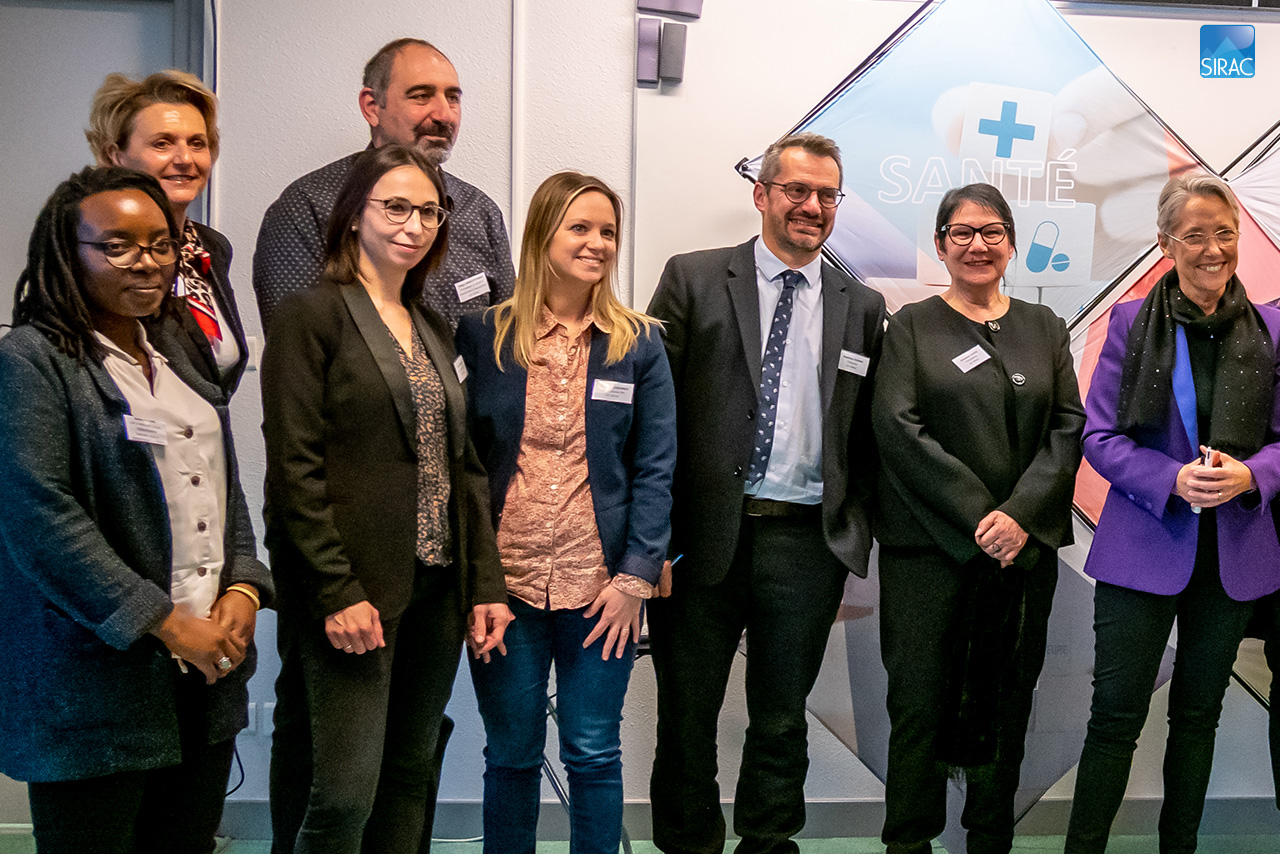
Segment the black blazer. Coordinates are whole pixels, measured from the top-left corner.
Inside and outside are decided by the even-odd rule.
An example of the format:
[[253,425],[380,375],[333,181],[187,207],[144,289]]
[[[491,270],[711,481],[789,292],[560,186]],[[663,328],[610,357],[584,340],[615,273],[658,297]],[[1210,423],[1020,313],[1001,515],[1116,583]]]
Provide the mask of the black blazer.
[[[994,336],[999,345],[994,347],[976,325],[936,296],[901,309],[890,320],[875,394],[874,427],[882,464],[877,539],[890,546],[937,546],[961,564],[981,553],[973,534],[980,520],[996,508],[1008,513],[1037,542],[1054,549],[1072,542],[1070,507],[1081,451],[1080,439],[1085,420],[1064,321],[1048,308],[1013,299]],[[951,360],[978,346],[992,357],[964,373]],[[1019,565],[1034,560],[1035,550],[1025,549]]]
[[[753,240],[737,246],[679,255],[669,259],[648,312],[665,322],[665,343],[676,387],[678,452],[675,480],[671,555],[684,554],[680,571],[700,583],[711,584],[723,579],[735,551],[741,522],[745,474],[752,455],[761,365],[760,322]],[[871,541],[867,509],[873,491],[875,462],[870,423],[871,377],[878,363],[885,318],[884,298],[825,262],[822,267],[823,317],[821,392],[823,411],[823,532],[831,552],[852,572],[865,577]],[[842,349],[871,359],[867,377],[839,369]]]
[[243,376],[248,360],[247,341],[229,277],[232,247],[224,235],[200,223],[193,223],[203,245],[211,257],[210,284],[226,325],[224,332],[231,334],[239,348],[239,358],[224,376],[220,376],[208,339],[189,311],[183,311],[177,318],[166,318],[167,331],[181,347],[187,358],[203,378],[221,389],[225,402],[229,402]]
[[[367,599],[386,621],[399,615],[410,602],[416,566],[417,520],[417,468],[416,419],[408,378],[395,352],[391,336],[363,287],[322,280],[315,288],[287,296],[276,317],[261,366],[267,463],[266,490],[266,538],[280,595],[280,609],[304,608],[316,619]],[[451,328],[438,312],[411,305],[412,320],[443,383],[446,400],[451,488],[449,511],[456,569],[462,587],[464,604],[506,602],[506,590],[489,513],[487,479],[466,431],[465,392],[455,373]]]

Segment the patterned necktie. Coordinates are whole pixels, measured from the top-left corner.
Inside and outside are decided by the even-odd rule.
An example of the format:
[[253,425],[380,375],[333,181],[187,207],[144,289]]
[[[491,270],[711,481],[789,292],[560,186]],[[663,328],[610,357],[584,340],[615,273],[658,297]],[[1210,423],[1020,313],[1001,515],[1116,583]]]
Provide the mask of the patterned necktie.
[[806,279],[802,273],[788,269],[782,275],[783,282],[782,289],[772,320],[768,339],[764,352],[759,393],[755,443],[747,480],[749,485],[756,485],[764,478],[772,448],[778,403],[781,371],[792,313],[795,288]]

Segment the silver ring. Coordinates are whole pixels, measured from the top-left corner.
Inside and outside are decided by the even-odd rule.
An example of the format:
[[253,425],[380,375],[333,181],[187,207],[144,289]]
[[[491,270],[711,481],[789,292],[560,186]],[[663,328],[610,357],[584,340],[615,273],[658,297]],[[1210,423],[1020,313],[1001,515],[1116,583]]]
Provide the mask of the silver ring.
[[352,645],[348,645],[344,647],[344,650],[349,652],[353,650],[353,646]]
[[217,669],[224,673],[231,670],[233,665],[231,659],[224,655],[216,662]]

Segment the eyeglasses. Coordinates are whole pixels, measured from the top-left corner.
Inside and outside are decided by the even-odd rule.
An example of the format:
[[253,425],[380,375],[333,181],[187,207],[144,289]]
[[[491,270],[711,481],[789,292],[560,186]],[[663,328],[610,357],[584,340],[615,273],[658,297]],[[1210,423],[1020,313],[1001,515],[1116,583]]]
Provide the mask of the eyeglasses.
[[148,246],[122,240],[94,241],[77,241],[80,244],[93,246],[103,253],[108,263],[115,267],[125,269],[131,267],[139,261],[142,253],[146,252],[156,264],[162,266],[174,263],[177,256],[177,243],[170,238],[162,238]]
[[950,238],[953,243],[958,246],[967,246],[971,244],[976,234],[980,234],[984,242],[988,245],[996,245],[1002,242],[1007,236],[1011,224],[1004,222],[993,222],[976,228],[968,225],[958,224],[948,224],[940,229],[940,235]]
[[803,182],[788,182],[784,184],[768,181],[760,181],[763,185],[771,187],[781,187],[786,198],[794,204],[803,204],[816,192],[820,206],[827,208],[836,208],[845,196],[842,191],[834,187],[813,188]]
[[[1204,249],[1208,244],[1210,236],[1202,233],[1193,233],[1180,238],[1164,231],[1165,236],[1190,248],[1197,249]],[[1229,248],[1235,245],[1239,237],[1239,233],[1229,229],[1224,229],[1214,233],[1212,237],[1220,247]]]
[[445,222],[448,216],[448,211],[435,203],[429,203],[419,206],[414,205],[404,198],[395,197],[388,199],[375,199],[371,198],[367,201],[381,204],[387,220],[393,224],[403,224],[407,222],[414,211],[418,211],[422,227],[430,229],[437,228]]

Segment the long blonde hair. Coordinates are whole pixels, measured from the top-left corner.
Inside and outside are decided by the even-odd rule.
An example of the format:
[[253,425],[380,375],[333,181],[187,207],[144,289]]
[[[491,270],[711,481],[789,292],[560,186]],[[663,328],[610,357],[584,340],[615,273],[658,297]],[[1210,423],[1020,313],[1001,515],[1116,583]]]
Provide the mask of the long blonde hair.
[[[622,205],[618,195],[599,178],[571,171],[553,174],[542,183],[532,198],[525,226],[520,256],[519,272],[513,296],[491,309],[495,321],[494,358],[501,369],[503,346],[510,335],[514,358],[519,365],[527,369],[531,363],[536,341],[535,331],[549,281],[554,277],[548,254],[551,241],[572,202],[588,191],[603,193],[612,205],[619,234],[622,226]],[[590,307],[596,323],[610,333],[606,364],[616,364],[634,349],[641,334],[647,335],[660,321],[626,306],[615,294],[617,255],[593,290]]]

